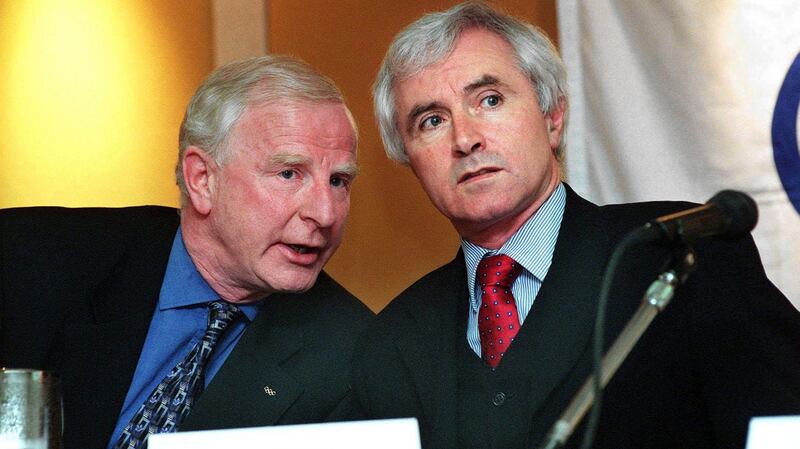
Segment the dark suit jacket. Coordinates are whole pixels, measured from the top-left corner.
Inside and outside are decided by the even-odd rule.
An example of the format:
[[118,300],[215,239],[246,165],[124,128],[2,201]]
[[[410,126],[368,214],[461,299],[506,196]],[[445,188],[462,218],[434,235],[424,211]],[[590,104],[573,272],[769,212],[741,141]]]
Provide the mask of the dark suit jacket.
[[[743,447],[749,416],[800,413],[800,315],[766,278],[752,240],[748,237],[732,242],[709,240],[695,244],[699,266],[665,311],[659,315],[606,389],[602,416],[595,448],[686,448]],[[530,382],[526,397],[509,397],[493,406],[491,396],[470,406],[475,413],[485,413],[488,424],[515,437],[502,446],[536,448],[591,370],[590,343],[598,293],[605,265],[615,245],[627,232],[652,218],[688,206],[680,203],[652,203],[599,207],[584,200],[568,189],[567,204],[551,266],[527,319],[494,376]],[[474,441],[459,441],[458,353],[466,346],[464,333],[468,299],[465,265],[461,251],[453,261],[424,277],[396,298],[379,316],[358,344],[353,388],[365,413],[374,418],[414,416],[419,419],[425,449],[482,447]],[[667,248],[648,246],[630,252],[620,267],[611,293],[607,322],[607,340],[611,342],[639,305],[646,287],[655,280],[670,252]],[[583,429],[570,440],[570,447],[579,444]],[[508,429],[504,419],[522,424]]]
[[[141,351],[158,296],[179,217],[174,209],[153,206],[116,209],[33,208],[0,210],[0,365],[11,367],[45,369],[60,372],[64,398],[66,449],[105,448],[117,419]],[[351,414],[352,399],[349,385],[350,363],[355,337],[372,315],[371,311],[323,272],[314,287],[303,295],[272,294],[180,428],[189,430],[314,422],[344,418]]]

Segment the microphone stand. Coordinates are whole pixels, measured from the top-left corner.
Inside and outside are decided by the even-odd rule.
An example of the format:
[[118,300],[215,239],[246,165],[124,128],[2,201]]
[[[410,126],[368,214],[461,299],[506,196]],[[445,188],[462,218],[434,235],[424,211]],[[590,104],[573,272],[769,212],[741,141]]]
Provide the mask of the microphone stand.
[[696,262],[694,252],[688,247],[684,247],[674,259],[673,267],[660,274],[647,290],[640,306],[616,339],[602,360],[601,371],[602,375],[598,386],[594,375],[590,375],[575,395],[569,405],[551,428],[541,449],[555,449],[564,445],[595,400],[595,393],[605,387],[657,314],[664,310],[671,300],[677,288],[683,283],[694,268]]

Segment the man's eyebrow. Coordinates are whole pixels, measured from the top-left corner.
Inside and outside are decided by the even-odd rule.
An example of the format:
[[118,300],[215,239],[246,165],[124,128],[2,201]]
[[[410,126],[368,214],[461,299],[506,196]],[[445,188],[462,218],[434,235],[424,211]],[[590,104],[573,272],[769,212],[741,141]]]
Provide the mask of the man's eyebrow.
[[[293,153],[281,152],[283,153],[276,153],[269,158],[271,164],[277,165],[298,166],[312,164],[312,159],[304,155]],[[356,161],[350,161],[342,164],[334,169],[335,172],[354,178],[355,178],[359,170]]]
[[444,106],[440,103],[434,101],[415,105],[410,111],[407,116],[407,132],[411,132],[413,125],[417,118],[419,116],[431,110],[441,108]]
[[353,179],[356,177],[359,171],[357,163],[352,161],[341,165],[341,166],[336,167],[335,172],[343,174]]
[[484,74],[481,78],[465,86],[463,90],[465,94],[469,94],[479,89],[487,86],[500,85],[502,84],[498,78],[492,75]]
[[290,166],[302,165],[310,163],[310,159],[306,156],[294,153],[280,152],[271,155],[269,159],[271,164],[280,165],[292,165]]

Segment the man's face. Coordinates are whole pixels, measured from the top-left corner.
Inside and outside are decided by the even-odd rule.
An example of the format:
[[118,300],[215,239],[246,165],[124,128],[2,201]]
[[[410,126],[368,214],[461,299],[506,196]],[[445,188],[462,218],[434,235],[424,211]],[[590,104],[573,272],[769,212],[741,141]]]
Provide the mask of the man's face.
[[248,107],[230,133],[228,142],[232,155],[221,167],[214,164],[209,177],[211,233],[218,249],[213,256],[217,266],[207,271],[223,277],[218,283],[252,293],[246,300],[256,300],[272,292],[298,292],[311,288],[321,270],[340,244],[349,209],[350,187],[356,171],[355,136],[353,128],[343,105],[334,103],[313,104],[285,101],[280,103]]
[[535,212],[559,183],[559,167],[554,151],[561,139],[563,110],[560,106],[545,117],[539,109],[537,96],[529,79],[519,70],[511,46],[500,37],[482,29],[471,29],[462,34],[449,57],[413,76],[403,79],[395,85],[398,122],[412,170],[437,209],[451,220],[456,229],[464,238],[487,247],[498,247]]

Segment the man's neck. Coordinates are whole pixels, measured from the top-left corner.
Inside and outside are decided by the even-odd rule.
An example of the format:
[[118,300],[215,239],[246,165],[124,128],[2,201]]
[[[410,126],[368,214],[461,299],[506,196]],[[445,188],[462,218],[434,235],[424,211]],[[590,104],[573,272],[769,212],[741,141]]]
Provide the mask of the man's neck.
[[483,224],[480,226],[474,226],[471,224],[461,224],[453,223],[455,228],[462,238],[484,248],[493,250],[501,248],[540,208],[551,196],[561,181],[556,178],[554,183],[547,187],[544,194],[540,194],[536,200],[522,210],[506,218],[487,224]]
[[252,291],[236,285],[228,279],[232,277],[227,275],[222,268],[226,262],[220,258],[225,256],[226,252],[220,248],[216,248],[213,244],[213,239],[209,237],[203,222],[193,215],[193,211],[184,209],[181,214],[181,229],[186,250],[200,274],[207,283],[223,300],[234,303],[249,303],[264,298],[265,294]]

